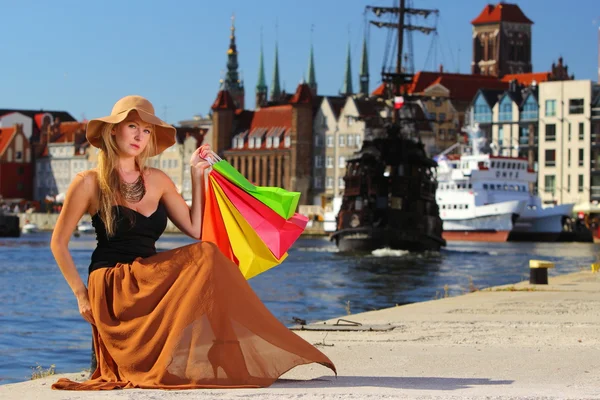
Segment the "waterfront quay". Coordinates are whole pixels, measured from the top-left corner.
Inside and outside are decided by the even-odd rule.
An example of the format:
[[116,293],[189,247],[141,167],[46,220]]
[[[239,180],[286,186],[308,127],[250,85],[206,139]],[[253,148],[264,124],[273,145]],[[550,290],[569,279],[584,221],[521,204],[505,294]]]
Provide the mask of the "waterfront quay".
[[50,385],[60,376],[83,380],[87,373],[71,373],[25,382],[0,386],[0,398],[7,400],[26,399],[117,399],[140,398],[188,399],[207,398],[232,399],[249,398],[272,399],[353,399],[395,398],[406,399],[600,399],[600,275],[587,270],[566,275],[552,276],[548,285],[534,285],[524,282],[479,290],[463,295],[350,315],[307,325],[296,332],[311,343],[315,344],[331,358],[338,368],[337,378],[320,365],[301,366],[287,373],[269,389],[256,389],[174,391],[134,390],[111,391],[107,393],[91,392],[60,392],[50,390]]

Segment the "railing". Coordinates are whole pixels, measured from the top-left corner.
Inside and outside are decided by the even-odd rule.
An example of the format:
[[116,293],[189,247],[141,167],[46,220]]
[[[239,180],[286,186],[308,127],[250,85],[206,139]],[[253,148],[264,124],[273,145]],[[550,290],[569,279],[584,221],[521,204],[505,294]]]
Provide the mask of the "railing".
[[596,200],[600,199],[600,186],[591,186],[590,191],[590,196],[592,200]]
[[474,116],[475,121],[481,123],[488,123],[492,122],[492,114],[490,113],[475,113]]
[[521,113],[520,119],[523,120],[537,120],[538,118],[538,112],[536,111],[525,111]]
[[325,211],[321,206],[315,205],[300,205],[299,208],[299,213],[306,216],[312,216],[316,215],[319,216],[323,216]]
[[501,121],[512,121],[512,112],[500,112],[499,115],[498,120]]

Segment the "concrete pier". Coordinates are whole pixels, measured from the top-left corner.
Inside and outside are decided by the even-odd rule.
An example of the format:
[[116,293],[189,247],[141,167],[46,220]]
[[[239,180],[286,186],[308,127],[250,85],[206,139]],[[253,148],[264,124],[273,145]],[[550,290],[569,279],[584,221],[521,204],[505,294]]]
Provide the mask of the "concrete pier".
[[[236,399],[245,398],[268,399],[576,399],[600,399],[600,273],[584,272],[549,278],[549,285],[532,285],[526,282],[483,290],[460,296],[340,317],[361,324],[360,326],[336,327],[336,319],[308,326],[313,331],[296,331],[299,335],[316,345],[332,359],[339,371],[337,379],[323,366],[311,365],[296,368],[286,374],[270,388],[263,389],[171,391],[127,390],[104,393],[50,391],[50,385],[60,376],[55,376],[33,381],[0,386],[0,398],[7,400],[18,399],[127,399],[131,398],[158,399]],[[82,373],[59,375],[83,379]]]

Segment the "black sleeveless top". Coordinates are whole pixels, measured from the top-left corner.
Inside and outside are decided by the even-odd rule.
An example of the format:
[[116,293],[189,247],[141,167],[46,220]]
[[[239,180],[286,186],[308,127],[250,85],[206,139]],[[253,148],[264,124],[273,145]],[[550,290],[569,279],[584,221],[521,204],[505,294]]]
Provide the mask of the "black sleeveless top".
[[116,214],[116,228],[114,236],[108,238],[105,225],[97,212],[92,218],[92,224],[96,230],[97,246],[92,255],[89,269],[90,273],[96,269],[113,266],[118,263],[130,263],[139,257],[145,258],[156,254],[155,243],[166,228],[167,222],[167,213],[161,202],[153,214],[147,217],[125,206],[114,206]]

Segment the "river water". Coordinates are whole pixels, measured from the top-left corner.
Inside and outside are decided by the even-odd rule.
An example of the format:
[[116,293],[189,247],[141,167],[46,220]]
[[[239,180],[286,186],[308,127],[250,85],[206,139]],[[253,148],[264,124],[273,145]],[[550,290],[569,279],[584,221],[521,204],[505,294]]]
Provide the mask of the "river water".
[[[528,280],[530,259],[542,259],[556,262],[556,269],[550,271],[550,275],[567,273],[589,268],[589,264],[595,261],[599,246],[587,243],[482,243],[452,242],[439,253],[415,254],[401,251],[379,250],[367,256],[340,255],[333,244],[324,239],[303,239],[290,250],[288,259],[281,265],[250,280],[250,284],[274,315],[287,326],[293,325],[294,316],[311,322],[354,313],[443,297],[445,292],[451,296],[461,294],[472,288],[482,288]],[[74,372],[90,367],[91,328],[79,315],[76,301],[55,263],[49,248],[50,233],[37,233],[14,239],[0,239],[0,385],[29,379],[33,368],[39,365],[45,369],[54,363],[58,372]],[[78,269],[85,280],[91,253],[95,245],[94,236],[84,235],[71,241],[70,248]],[[193,242],[183,235],[164,235],[156,244],[160,252]]]

